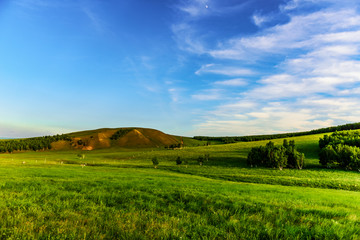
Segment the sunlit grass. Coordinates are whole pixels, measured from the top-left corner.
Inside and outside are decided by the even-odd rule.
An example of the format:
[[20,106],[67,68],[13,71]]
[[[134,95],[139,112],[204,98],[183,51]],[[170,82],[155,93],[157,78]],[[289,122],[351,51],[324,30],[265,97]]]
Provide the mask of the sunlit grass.
[[[0,209],[0,233],[3,239],[257,239],[360,239],[360,173],[347,171],[320,168],[317,158],[319,135],[294,138],[299,150],[305,152],[308,162],[307,166],[304,170],[251,168],[245,164],[247,153],[254,146],[265,145],[268,141],[205,146],[201,147],[189,147],[179,150],[151,149],[146,150],[108,149],[85,152],[73,151],[51,152],[34,152],[0,155]],[[196,160],[199,155],[210,154],[210,160],[201,167]],[[151,160],[155,155],[160,163],[156,170],[153,166]],[[188,163],[177,166],[175,160],[179,156]],[[86,155],[83,160],[78,157],[79,152]],[[277,144],[281,144],[283,139],[273,140]]]

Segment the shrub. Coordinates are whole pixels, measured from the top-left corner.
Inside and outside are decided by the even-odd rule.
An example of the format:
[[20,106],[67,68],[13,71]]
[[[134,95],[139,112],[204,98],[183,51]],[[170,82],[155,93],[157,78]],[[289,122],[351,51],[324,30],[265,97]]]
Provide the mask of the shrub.
[[152,161],[154,168],[157,168],[159,164],[159,162],[157,158],[158,157],[154,157],[153,156]]
[[203,156],[199,156],[197,160],[200,166],[203,165],[204,159],[204,157]]
[[182,163],[182,161],[180,157],[178,156],[176,160],[176,164],[179,165],[183,164]]

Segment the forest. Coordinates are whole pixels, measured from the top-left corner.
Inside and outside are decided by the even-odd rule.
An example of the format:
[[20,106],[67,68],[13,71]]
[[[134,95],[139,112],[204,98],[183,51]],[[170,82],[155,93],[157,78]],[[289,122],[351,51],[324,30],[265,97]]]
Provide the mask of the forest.
[[31,151],[46,150],[51,149],[51,143],[56,142],[61,140],[70,141],[71,141],[71,139],[68,135],[64,134],[60,135],[48,136],[29,138],[25,139],[20,139],[4,140],[0,141],[0,153],[7,153],[5,152],[11,153],[15,151],[20,151],[33,150]]

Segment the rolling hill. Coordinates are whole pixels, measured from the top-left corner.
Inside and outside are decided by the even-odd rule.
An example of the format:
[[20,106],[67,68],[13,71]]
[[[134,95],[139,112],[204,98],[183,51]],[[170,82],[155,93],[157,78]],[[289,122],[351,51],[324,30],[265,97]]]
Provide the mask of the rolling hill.
[[146,128],[103,128],[101,129],[77,132],[67,134],[71,139],[71,141],[67,141],[63,140],[52,143],[52,149],[57,150],[77,149],[86,150],[90,150],[115,147],[130,148],[152,148],[163,147],[180,144],[181,140],[177,137],[166,134],[158,130]]

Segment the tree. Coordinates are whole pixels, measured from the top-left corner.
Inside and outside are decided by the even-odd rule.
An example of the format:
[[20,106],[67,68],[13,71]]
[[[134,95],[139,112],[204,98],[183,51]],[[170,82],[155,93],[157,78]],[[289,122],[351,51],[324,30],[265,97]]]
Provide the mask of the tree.
[[159,164],[159,162],[157,158],[158,157],[154,157],[153,156],[152,161],[154,168],[157,168]]
[[203,156],[199,156],[197,160],[200,166],[202,166],[204,161],[204,157]]
[[179,165],[183,164],[182,163],[182,161],[180,157],[178,156],[176,160],[176,164]]
[[328,167],[332,164],[337,163],[338,156],[337,153],[332,146],[333,145],[328,145],[322,149],[319,154],[320,165],[321,164],[325,166],[329,166]]
[[287,139],[284,139],[283,142],[283,146],[286,148],[288,148],[289,145]]
[[271,142],[270,141],[267,145],[267,158],[266,160],[267,164],[269,167],[278,168],[281,170],[284,168],[282,167],[286,167],[287,162],[287,158],[285,154],[285,148],[282,146],[273,146],[275,145]]
[[304,158],[305,158],[304,154],[297,151],[295,146],[295,142],[296,141],[292,140],[288,143],[284,141],[283,147],[284,146],[286,150],[286,152],[285,153],[287,157],[287,167],[292,168],[302,169],[304,164]]

